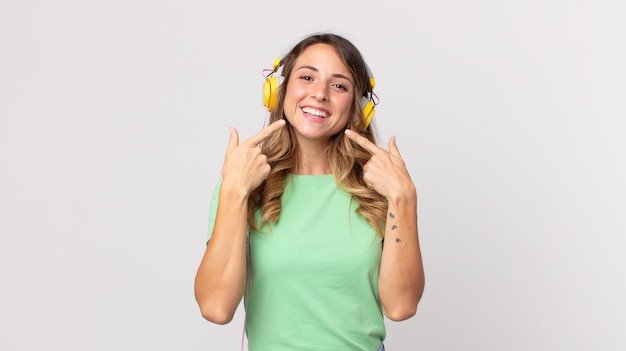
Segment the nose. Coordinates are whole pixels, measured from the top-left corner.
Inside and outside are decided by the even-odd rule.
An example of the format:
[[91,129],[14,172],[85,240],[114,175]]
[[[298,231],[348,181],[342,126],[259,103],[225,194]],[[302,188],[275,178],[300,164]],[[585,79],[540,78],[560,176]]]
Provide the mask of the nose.
[[320,101],[324,101],[328,100],[328,88],[326,84],[320,82],[314,85],[311,90],[311,97],[315,99]]

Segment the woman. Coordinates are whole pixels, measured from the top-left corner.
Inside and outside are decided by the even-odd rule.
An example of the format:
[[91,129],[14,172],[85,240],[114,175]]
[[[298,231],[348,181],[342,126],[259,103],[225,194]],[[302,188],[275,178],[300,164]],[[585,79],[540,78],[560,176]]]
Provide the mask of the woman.
[[243,295],[246,307],[248,346],[252,351],[311,350],[382,350],[385,337],[384,315],[394,321],[406,320],[414,315],[424,287],[424,275],[417,231],[417,198],[416,191],[393,137],[389,140],[387,150],[376,145],[376,132],[364,115],[362,98],[372,95],[368,68],[357,48],[345,38],[332,34],[316,34],[303,39],[281,61],[284,80],[279,89],[276,107],[271,114],[269,125],[256,135],[240,143],[237,131],[232,127],[222,172],[222,178],[215,191],[211,208],[210,239],[196,275],[195,293],[203,318],[220,325],[230,322]]

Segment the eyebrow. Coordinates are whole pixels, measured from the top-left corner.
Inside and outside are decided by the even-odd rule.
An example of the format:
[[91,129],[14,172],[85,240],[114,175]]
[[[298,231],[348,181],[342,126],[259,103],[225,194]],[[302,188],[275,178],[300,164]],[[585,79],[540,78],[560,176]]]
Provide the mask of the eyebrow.
[[[352,80],[348,77],[342,74],[338,73],[336,73],[332,74],[332,77],[339,78],[341,78],[347,80],[352,84]],[[320,72],[319,71],[316,67],[307,65],[306,65],[299,67],[295,70],[308,69],[309,69],[316,72]]]

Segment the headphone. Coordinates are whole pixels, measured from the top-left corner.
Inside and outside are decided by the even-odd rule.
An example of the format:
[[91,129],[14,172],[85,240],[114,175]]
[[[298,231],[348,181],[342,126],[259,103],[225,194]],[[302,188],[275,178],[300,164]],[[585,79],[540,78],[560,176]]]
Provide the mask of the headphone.
[[[266,77],[263,88],[263,105],[270,113],[276,110],[278,99],[278,91],[283,78],[282,74],[274,75],[282,65],[282,61],[280,58],[276,58],[273,63],[270,72]],[[363,129],[366,129],[370,123],[375,113],[375,107],[378,103],[378,101],[374,100],[375,94],[372,92],[375,85],[375,80],[369,68],[366,63],[366,67],[369,79],[369,85],[365,95],[360,99],[363,107],[364,125]],[[355,127],[360,128],[360,121],[357,121]]]

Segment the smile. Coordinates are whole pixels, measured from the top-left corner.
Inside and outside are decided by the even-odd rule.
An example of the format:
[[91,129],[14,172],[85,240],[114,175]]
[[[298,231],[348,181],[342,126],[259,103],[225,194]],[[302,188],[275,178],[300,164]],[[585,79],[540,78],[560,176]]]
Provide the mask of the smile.
[[309,107],[305,107],[301,110],[305,113],[318,117],[322,118],[326,118],[328,115],[328,113],[324,111],[319,110]]

